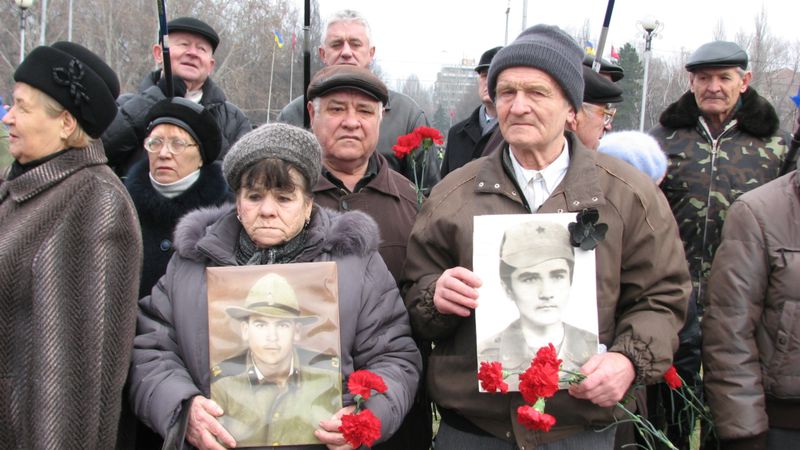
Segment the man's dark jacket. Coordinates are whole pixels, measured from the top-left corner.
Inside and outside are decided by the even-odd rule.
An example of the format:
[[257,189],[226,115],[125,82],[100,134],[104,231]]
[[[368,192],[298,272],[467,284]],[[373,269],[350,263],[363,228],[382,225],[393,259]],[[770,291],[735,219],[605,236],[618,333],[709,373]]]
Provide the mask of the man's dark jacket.
[[[119,176],[125,176],[133,164],[144,157],[143,143],[147,126],[145,122],[149,110],[155,103],[166,98],[157,84],[162,72],[158,70],[147,75],[139,86],[139,92],[135,94],[122,94],[117,101],[119,110],[113,122],[103,134],[102,138],[109,164]],[[223,91],[209,77],[202,86],[203,94],[200,104],[211,111],[222,133],[222,147],[217,159],[222,161],[230,146],[240,137],[252,129],[250,121],[238,107],[227,100]]]
[[481,108],[479,105],[468,118],[452,126],[448,133],[445,151],[440,173],[443,179],[447,174],[473,160],[481,157],[490,139],[495,133],[496,129],[484,135],[482,134],[481,119],[480,114]]

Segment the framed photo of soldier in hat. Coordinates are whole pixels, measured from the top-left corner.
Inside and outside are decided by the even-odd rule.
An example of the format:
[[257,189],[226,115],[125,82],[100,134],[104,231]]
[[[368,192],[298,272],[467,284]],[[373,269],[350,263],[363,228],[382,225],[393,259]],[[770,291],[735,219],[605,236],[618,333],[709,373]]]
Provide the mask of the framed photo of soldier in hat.
[[237,447],[277,446],[319,444],[313,433],[321,420],[329,420],[342,406],[342,378],[340,368],[340,346],[337,272],[335,262],[208,268],[209,359],[211,375],[211,398],[225,411],[219,421],[237,441]]
[[[598,352],[598,324],[594,250],[585,251],[571,245],[568,224],[575,221],[575,214],[527,214],[523,215],[492,215],[475,217],[473,269],[484,283],[479,289],[478,306],[475,311],[477,356],[479,362],[501,362],[503,369],[515,373],[505,379],[511,392],[518,390],[518,375],[527,369],[539,348],[553,344],[562,362],[562,370],[577,371],[592,356]],[[562,389],[568,387],[565,381],[559,384]],[[569,377],[561,372],[561,379]]]

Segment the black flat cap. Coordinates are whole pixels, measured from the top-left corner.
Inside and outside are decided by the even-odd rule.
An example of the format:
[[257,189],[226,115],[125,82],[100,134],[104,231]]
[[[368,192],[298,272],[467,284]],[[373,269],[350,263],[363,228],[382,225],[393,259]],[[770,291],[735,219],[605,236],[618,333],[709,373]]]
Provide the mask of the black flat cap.
[[168,22],[167,28],[169,32],[178,31],[186,32],[202,36],[208,40],[212,47],[212,52],[216,50],[220,40],[219,36],[211,26],[204,22],[198,19],[190,17],[179,17]]
[[622,95],[623,91],[618,85],[599,74],[595,72],[589,67],[583,66],[584,92],[583,101],[587,103],[597,104],[618,103],[623,101]]
[[388,90],[384,83],[368,69],[356,66],[348,65],[331,65],[323,68],[313,77],[309,85],[307,93],[307,100],[310,101],[318,97],[323,96],[332,91],[346,89],[354,89],[363,92],[363,93],[380,101],[385,105],[388,101]]
[[212,113],[201,105],[185,98],[175,97],[158,101],[149,111],[147,117],[148,128],[146,134],[147,136],[158,124],[172,124],[185,130],[197,142],[199,151],[204,164],[209,164],[216,160],[221,150],[222,139],[220,129]]
[[43,92],[51,97],[73,115],[86,133],[93,138],[98,138],[113,120],[117,112],[116,98],[119,94],[119,82],[116,74],[101,58],[81,45],[70,42],[57,42],[50,46],[40,46],[31,51],[14,72],[14,81],[25,83]]
[[[601,58],[600,63],[601,64],[600,73],[606,75],[610,76],[612,82],[616,82],[624,78],[624,69],[620,66],[615,64],[604,58]],[[593,64],[594,60],[594,56],[588,54],[584,56],[583,65],[591,68]]]
[[483,53],[480,58],[479,63],[474,70],[479,73],[484,70],[488,70],[493,59],[495,55],[503,46],[499,46],[488,50]]
[[691,54],[685,67],[690,72],[703,67],[739,67],[746,71],[748,60],[747,53],[736,43],[725,41],[715,41],[700,46],[695,52]]

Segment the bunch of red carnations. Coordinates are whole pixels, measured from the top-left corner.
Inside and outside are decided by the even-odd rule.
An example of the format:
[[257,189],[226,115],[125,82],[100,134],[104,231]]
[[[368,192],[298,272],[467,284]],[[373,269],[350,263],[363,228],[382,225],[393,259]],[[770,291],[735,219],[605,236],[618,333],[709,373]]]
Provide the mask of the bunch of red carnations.
[[379,375],[367,370],[360,370],[352,373],[349,378],[347,384],[349,392],[353,395],[356,406],[353,413],[343,415],[341,419],[342,423],[339,429],[348,443],[354,448],[358,448],[363,445],[370,447],[380,437],[381,425],[380,419],[371,412],[363,407],[364,402],[371,397],[373,391],[380,394],[386,393],[387,386]]

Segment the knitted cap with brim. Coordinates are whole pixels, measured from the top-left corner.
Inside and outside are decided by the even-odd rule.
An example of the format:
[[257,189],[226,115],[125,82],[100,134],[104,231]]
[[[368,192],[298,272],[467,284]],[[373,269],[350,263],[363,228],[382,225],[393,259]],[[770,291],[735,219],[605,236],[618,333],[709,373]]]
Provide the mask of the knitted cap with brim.
[[117,112],[116,98],[119,94],[119,82],[116,74],[101,58],[81,45],[69,42],[58,42],[50,46],[40,46],[31,51],[14,72],[14,81],[25,83],[45,93],[66,109],[77,121],[85,132],[92,138],[99,138],[115,117]]
[[230,188],[235,192],[240,187],[241,175],[247,167],[256,162],[265,159],[274,158],[293,164],[309,182],[309,188],[313,187],[317,182],[321,172],[321,166],[322,150],[315,136],[308,131],[291,125],[280,123],[271,123],[262,125],[244,135],[230,148],[223,161],[223,172]]
[[498,77],[503,70],[514,67],[530,67],[543,71],[549,75],[559,84],[567,100],[577,111],[582,103],[584,86],[582,71],[582,62],[584,53],[573,38],[556,26],[539,24],[529,28],[524,31],[511,43],[497,52],[489,68],[488,81],[488,88],[491,99],[495,100]]

